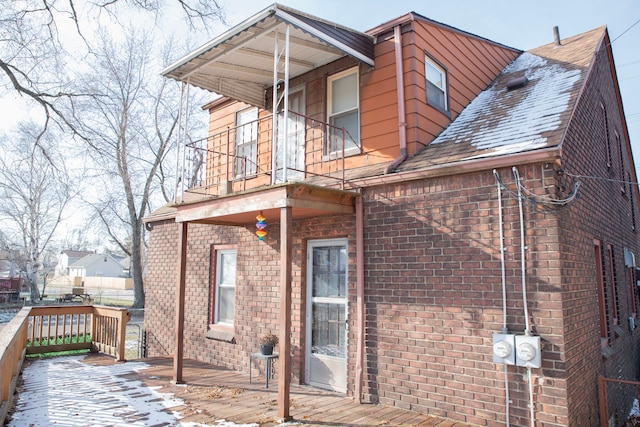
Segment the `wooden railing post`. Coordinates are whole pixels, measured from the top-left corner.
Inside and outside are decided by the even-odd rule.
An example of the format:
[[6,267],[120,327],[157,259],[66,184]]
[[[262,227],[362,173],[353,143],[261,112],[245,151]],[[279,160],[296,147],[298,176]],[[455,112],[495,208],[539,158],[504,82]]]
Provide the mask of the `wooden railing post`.
[[599,393],[600,409],[600,423],[601,427],[608,427],[608,405],[607,388],[607,384],[605,379],[601,374],[598,378]]
[[119,314],[117,336],[117,352],[116,361],[125,361],[126,339],[126,326],[130,318],[130,313],[127,311],[121,311]]

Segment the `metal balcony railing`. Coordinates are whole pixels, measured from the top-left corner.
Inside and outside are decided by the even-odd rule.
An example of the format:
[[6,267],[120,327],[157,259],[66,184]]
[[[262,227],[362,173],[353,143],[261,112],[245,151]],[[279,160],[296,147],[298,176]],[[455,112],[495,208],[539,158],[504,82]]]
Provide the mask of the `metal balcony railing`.
[[[212,134],[208,137],[185,145],[177,197],[180,202],[185,191],[211,196],[219,196],[259,187],[294,181],[311,181],[315,178],[325,178],[342,189],[344,186],[345,156],[360,153],[360,145],[346,130],[290,111],[285,139],[284,120],[282,114],[278,115],[275,125],[275,139],[274,135],[274,119],[271,115]],[[285,161],[288,167],[284,168]]]

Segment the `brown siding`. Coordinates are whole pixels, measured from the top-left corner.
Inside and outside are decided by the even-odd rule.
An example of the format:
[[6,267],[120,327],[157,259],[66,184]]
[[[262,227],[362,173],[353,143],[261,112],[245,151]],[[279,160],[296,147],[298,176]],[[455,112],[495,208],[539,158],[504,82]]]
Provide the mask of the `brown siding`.
[[[413,154],[433,140],[468,103],[484,89],[517,54],[515,51],[477,38],[421,21],[415,21],[413,32],[408,26],[402,31],[402,48],[405,90],[405,104],[409,155]],[[380,38],[375,46],[376,68],[360,65],[361,142],[363,154],[346,158],[345,167],[349,169],[392,160],[399,156],[399,120],[398,116],[395,47],[393,31]],[[306,116],[326,122],[326,77],[358,65],[356,60],[344,58],[292,80],[290,86],[306,85]],[[427,105],[424,69],[424,51],[448,68],[450,116]],[[211,111],[210,131],[219,131],[234,125],[234,113],[247,105],[236,103],[230,103]],[[271,90],[267,90],[267,105],[270,105]],[[261,116],[268,114],[262,111]]]
[[[414,24],[415,34],[411,51],[416,77],[415,83],[416,89],[412,92],[416,97],[415,102],[409,104],[414,108],[409,112],[416,117],[411,119],[411,128],[410,154],[432,141],[467,105],[499,75],[503,68],[518,56],[518,52],[465,34],[424,21],[418,20]],[[426,104],[426,86],[424,64],[425,52],[432,58],[444,66],[447,70],[449,97],[449,117]]]

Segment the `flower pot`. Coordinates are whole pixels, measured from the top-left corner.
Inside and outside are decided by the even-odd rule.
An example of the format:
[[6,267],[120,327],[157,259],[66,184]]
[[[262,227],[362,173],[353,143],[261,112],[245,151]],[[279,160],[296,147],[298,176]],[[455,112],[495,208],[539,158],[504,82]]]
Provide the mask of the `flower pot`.
[[273,351],[273,346],[271,345],[260,345],[260,353],[263,355],[272,355]]

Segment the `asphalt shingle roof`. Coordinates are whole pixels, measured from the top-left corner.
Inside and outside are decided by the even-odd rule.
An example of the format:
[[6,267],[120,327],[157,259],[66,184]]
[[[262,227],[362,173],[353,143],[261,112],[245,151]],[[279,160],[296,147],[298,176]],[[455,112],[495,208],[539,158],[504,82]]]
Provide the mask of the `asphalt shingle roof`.
[[[431,166],[483,158],[500,156],[558,146],[561,142],[590,63],[606,28],[601,27],[564,40],[560,46],[553,43],[525,52],[513,61],[487,89],[480,93],[442,133],[419,153],[402,164],[396,171],[417,170]],[[523,87],[510,90],[507,86],[509,82],[525,77],[529,82]]]

